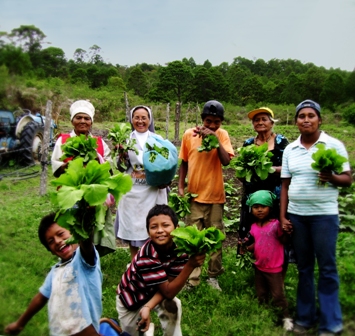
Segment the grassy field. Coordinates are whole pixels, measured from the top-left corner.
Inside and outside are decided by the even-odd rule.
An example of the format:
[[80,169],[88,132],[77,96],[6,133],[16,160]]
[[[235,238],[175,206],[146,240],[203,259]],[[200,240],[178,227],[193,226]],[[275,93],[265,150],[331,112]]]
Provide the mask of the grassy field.
[[[0,272],[1,276],[0,295],[0,336],[7,324],[17,319],[37,292],[50,268],[57,260],[40,243],[37,236],[37,228],[41,217],[50,212],[52,207],[48,196],[39,196],[40,177],[23,180],[13,180],[9,174],[0,181],[0,248]],[[236,266],[236,255],[234,246],[225,250],[223,261],[226,272],[219,278],[223,293],[211,289],[204,281],[199,287],[190,292],[182,292],[177,296],[182,300],[183,308],[182,330],[184,335],[194,336],[207,335],[231,336],[238,335],[282,335],[283,333],[277,313],[270,307],[259,307],[255,297],[253,283],[253,269],[241,269]],[[350,232],[342,232],[339,236],[337,255],[341,284],[340,294],[345,326],[344,336],[355,334],[355,283],[355,235]],[[115,293],[117,285],[129,259],[129,255],[126,249],[120,247],[116,252],[102,258],[102,269],[104,277],[103,296],[104,316],[117,318],[115,306]],[[331,124],[324,130],[345,142],[354,168],[355,151],[353,141],[355,134],[354,128]],[[44,309],[32,319],[21,334],[25,336],[48,336],[47,311]],[[297,268],[292,264],[289,268],[286,279],[286,291],[291,313],[294,313],[297,281]],[[253,134],[250,126],[242,125],[226,125],[225,128],[229,131],[235,147],[240,146],[245,139]],[[294,140],[298,135],[294,126],[277,126],[275,131],[286,135],[290,140]],[[105,129],[108,125],[97,125],[94,129]],[[203,270],[203,281],[207,278],[206,269]],[[162,335],[161,329],[157,327],[156,335]],[[48,172],[48,182],[53,178]],[[164,131],[158,130],[160,134],[165,135]],[[48,192],[54,189],[49,186]],[[159,323],[154,316],[154,322]]]

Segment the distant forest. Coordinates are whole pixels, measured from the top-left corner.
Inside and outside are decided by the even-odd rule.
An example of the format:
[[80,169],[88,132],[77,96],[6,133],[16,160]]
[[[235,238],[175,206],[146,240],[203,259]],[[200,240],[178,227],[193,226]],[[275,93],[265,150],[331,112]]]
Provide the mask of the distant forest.
[[85,85],[92,90],[116,90],[128,92],[142,101],[162,103],[171,102],[186,102],[200,103],[213,99],[239,106],[261,103],[266,104],[290,104],[294,105],[307,98],[316,100],[323,106],[334,112],[339,107],[343,108],[355,104],[355,70],[351,72],[332,68],[328,69],[293,59],[282,60],[272,59],[267,62],[262,59],[252,60],[236,56],[231,64],[224,62],[218,65],[213,65],[207,60],[202,64],[197,64],[192,57],[173,61],[164,65],[143,63],[130,66],[106,63],[101,55],[101,48],[95,44],[87,50],[78,48],[71,59],[67,59],[62,49],[52,46],[44,48],[46,36],[40,29],[32,25],[23,25],[8,33],[0,31],[0,104],[4,105],[7,101],[6,82],[14,78],[22,78],[27,80],[27,86],[39,80],[58,79],[60,84]]

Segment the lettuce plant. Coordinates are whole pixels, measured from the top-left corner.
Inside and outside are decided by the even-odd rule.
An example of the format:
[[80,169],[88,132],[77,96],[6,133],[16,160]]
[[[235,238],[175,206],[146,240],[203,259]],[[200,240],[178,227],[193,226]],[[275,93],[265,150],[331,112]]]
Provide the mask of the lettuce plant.
[[97,139],[90,136],[86,137],[87,136],[83,134],[78,135],[80,136],[69,137],[66,141],[61,147],[63,154],[60,160],[64,161],[66,159],[70,158],[75,159],[82,158],[85,164],[91,160],[94,160],[97,156],[96,148],[98,147],[97,143]]
[[69,230],[72,234],[72,238],[70,242],[74,242],[88,238],[93,231],[99,231],[103,236],[103,231],[107,206],[105,203],[109,193],[113,196],[116,202],[126,193],[132,188],[132,181],[129,175],[121,173],[111,176],[109,171],[111,166],[108,162],[100,164],[95,160],[90,160],[86,166],[83,158],[79,158],[69,162],[67,170],[57,179],[51,181],[51,184],[57,187],[57,191],[50,196],[53,203],[58,209],[56,220],[58,224]]
[[185,253],[189,255],[192,255],[200,253],[204,253],[209,254],[216,251],[222,247],[222,242],[225,238],[225,235],[218,229],[214,227],[207,228],[199,231],[196,225],[191,226],[179,227],[172,231],[171,234],[175,243],[177,247],[176,250],[179,256]]
[[244,178],[248,182],[255,181],[259,179],[264,180],[267,178],[269,173],[273,173],[275,171],[272,167],[273,164],[270,158],[274,155],[268,151],[268,147],[267,143],[262,144],[264,145],[258,146],[252,144],[248,146],[239,148],[237,150],[240,155],[233,159],[230,165],[235,168],[236,177],[240,178]]

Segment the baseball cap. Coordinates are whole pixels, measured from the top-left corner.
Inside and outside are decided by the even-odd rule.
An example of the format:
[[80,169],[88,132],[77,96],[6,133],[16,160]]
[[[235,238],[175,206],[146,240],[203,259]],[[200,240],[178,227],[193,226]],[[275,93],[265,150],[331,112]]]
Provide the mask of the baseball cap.
[[248,118],[252,120],[254,116],[260,113],[264,113],[268,114],[273,118],[274,118],[274,114],[272,110],[270,108],[266,107],[260,107],[260,108],[253,110],[248,113]]

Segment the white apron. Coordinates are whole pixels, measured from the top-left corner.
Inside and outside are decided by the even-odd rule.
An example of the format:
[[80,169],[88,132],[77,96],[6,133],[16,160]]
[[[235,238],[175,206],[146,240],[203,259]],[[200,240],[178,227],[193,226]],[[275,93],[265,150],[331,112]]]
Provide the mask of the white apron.
[[[150,209],[157,204],[167,204],[167,193],[166,188],[162,189],[150,186],[146,182],[143,164],[143,149],[145,144],[139,142],[138,138],[137,141],[136,147],[139,153],[137,156],[134,151],[129,151],[130,166],[126,172],[131,175],[133,184],[132,189],[122,197],[119,203],[117,211],[119,222],[117,237],[121,239],[132,241],[139,240],[145,240],[149,238],[146,226],[146,217]],[[135,138],[134,134],[130,136]]]

